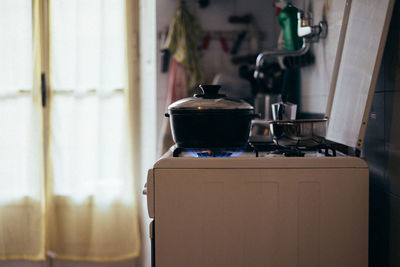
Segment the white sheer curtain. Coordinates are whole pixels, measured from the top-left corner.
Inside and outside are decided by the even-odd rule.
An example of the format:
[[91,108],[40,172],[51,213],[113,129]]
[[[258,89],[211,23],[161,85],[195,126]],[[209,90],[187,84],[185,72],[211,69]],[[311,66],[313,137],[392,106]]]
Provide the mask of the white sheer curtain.
[[0,36],[2,36],[0,44],[0,146],[0,205],[8,202],[18,200],[23,196],[40,199],[41,186],[38,168],[41,168],[37,153],[40,139],[39,126],[34,118],[32,95],[33,83],[32,38],[32,11],[31,1],[21,0],[4,0],[0,9]]
[[[49,256],[64,259],[106,261],[132,258],[139,255],[140,241],[138,206],[139,192],[136,188],[140,149],[134,153],[131,148],[141,141],[132,131],[132,124],[140,133],[140,120],[132,122],[133,110],[132,103],[137,103],[140,95],[137,76],[132,70],[137,68],[138,57],[137,46],[127,45],[135,42],[138,32],[138,0],[0,0],[0,239],[0,259],[19,259],[44,260],[47,251]],[[46,106],[42,108],[40,80],[42,74],[46,75],[48,97]],[[127,24],[131,32],[127,33]]]
[[96,202],[105,206],[115,200],[122,200],[126,203],[131,202],[134,194],[130,171],[129,154],[127,142],[127,111],[124,93],[126,78],[125,13],[123,0],[56,0],[52,2],[51,15],[51,35],[52,54],[51,59],[53,99],[52,122],[53,148],[52,152],[54,175],[54,194],[70,197],[79,204],[89,196],[94,196]]
[[36,98],[39,87],[34,81],[33,42],[32,11],[32,0],[2,0],[0,10],[0,128],[0,259],[8,259],[20,257],[27,259],[44,259],[44,214],[42,136],[40,99]]
[[126,10],[124,0],[52,0],[50,12],[50,62],[52,99],[50,108],[51,142],[52,191],[49,195],[49,226],[50,232],[49,245],[59,258],[99,260],[114,260],[132,257],[138,254],[139,242],[137,193],[133,177],[132,156],[130,143],[128,87],[127,66]]

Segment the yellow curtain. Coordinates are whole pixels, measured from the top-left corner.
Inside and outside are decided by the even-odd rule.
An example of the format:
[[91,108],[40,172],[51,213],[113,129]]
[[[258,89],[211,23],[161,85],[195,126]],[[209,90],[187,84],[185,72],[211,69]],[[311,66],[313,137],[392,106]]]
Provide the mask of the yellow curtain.
[[[125,34],[124,57],[126,61],[124,88],[116,88],[104,83],[103,75],[97,92],[79,82],[83,79],[77,79],[78,86],[68,91],[60,89],[58,79],[63,70],[59,68],[59,59],[54,56],[58,48],[54,44],[53,25],[58,22],[51,16],[56,0],[33,0],[32,5],[34,74],[31,105],[29,110],[28,149],[30,161],[26,168],[29,173],[29,186],[33,185],[31,194],[23,194],[18,198],[0,199],[0,259],[16,259],[43,260],[48,256],[61,259],[101,261],[121,260],[138,256],[140,251],[139,209],[141,164],[140,157],[140,117],[139,52],[138,40],[139,20],[139,0],[125,0],[123,8]],[[49,97],[46,107],[41,107],[41,78],[46,80]],[[102,0],[103,6],[111,2]],[[0,110],[2,105],[0,93]],[[102,6],[103,12],[107,7]]]

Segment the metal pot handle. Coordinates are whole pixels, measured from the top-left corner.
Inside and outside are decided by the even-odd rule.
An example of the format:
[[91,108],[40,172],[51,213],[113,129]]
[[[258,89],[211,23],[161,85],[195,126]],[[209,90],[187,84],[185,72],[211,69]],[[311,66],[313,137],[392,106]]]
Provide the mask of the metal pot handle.
[[207,85],[201,84],[203,85],[199,85],[203,93],[201,94],[195,94],[194,97],[208,99],[216,99],[221,98],[227,96],[223,94],[219,94],[218,92],[221,88],[221,86],[219,85]]
[[297,123],[292,122],[288,122],[284,121],[286,122],[274,121],[277,123],[275,124],[282,125],[294,125]]
[[164,116],[168,118],[170,117],[170,114],[169,113],[165,113]]

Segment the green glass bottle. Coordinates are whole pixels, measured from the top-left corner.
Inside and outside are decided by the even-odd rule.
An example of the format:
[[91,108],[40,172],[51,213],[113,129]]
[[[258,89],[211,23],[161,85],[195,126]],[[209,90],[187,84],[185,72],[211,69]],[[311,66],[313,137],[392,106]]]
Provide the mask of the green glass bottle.
[[297,15],[298,9],[288,2],[285,7],[280,13],[278,17],[278,21],[282,28],[283,32],[284,46],[285,50],[297,50],[301,48],[303,44],[302,38],[298,37],[297,32]]

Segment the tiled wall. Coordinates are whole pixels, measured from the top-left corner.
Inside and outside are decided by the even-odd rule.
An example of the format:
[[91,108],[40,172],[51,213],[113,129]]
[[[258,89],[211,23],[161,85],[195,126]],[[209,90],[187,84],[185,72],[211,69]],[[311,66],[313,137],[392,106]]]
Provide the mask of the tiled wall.
[[321,114],[325,114],[331,85],[335,62],[340,40],[340,33],[342,29],[347,0],[334,0],[326,9],[327,1],[315,0],[303,0],[304,4],[298,6],[307,10],[311,5],[311,9],[313,20],[313,24],[317,24],[320,20],[326,20],[328,25],[328,34],[325,39],[321,38],[319,41],[312,44],[311,52],[315,58],[315,63],[301,68],[301,88],[299,93],[300,97],[300,111],[304,113]]
[[396,1],[394,9],[377,85],[375,93],[362,155],[366,158],[370,168],[370,266],[400,266],[400,30],[400,1]]

